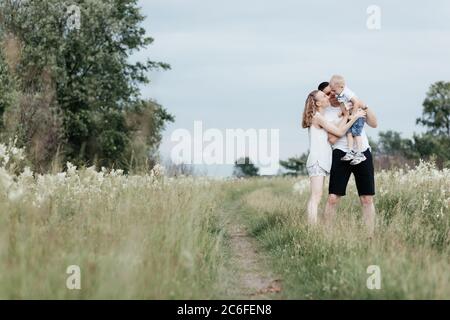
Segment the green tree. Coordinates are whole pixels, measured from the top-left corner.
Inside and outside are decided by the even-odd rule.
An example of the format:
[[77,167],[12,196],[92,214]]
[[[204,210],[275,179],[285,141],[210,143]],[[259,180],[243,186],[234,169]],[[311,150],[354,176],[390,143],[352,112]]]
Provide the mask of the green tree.
[[[96,163],[107,166],[122,166],[133,161],[130,157],[143,153],[133,150],[135,134],[140,134],[142,130],[132,126],[128,120],[134,118],[135,113],[147,116],[138,123],[152,129],[145,131],[153,136],[145,140],[147,150],[154,150],[160,142],[160,132],[167,121],[173,121],[173,117],[161,106],[153,101],[142,100],[139,87],[150,82],[147,76],[149,70],[164,70],[170,68],[167,64],[149,60],[142,62],[131,62],[131,54],[150,45],[153,40],[140,25],[144,19],[135,0],[77,0],[73,1],[47,0],[36,1],[4,0],[0,5],[0,29],[5,40],[17,42],[20,49],[20,55],[17,63],[9,67],[11,73],[16,76],[19,90],[26,99],[20,99],[18,105],[27,110],[50,110],[44,121],[60,117],[62,134],[46,145],[61,145],[65,159],[78,163]],[[74,3],[81,12],[80,29],[73,29],[69,23],[74,16],[68,9]],[[36,140],[28,128],[18,130],[21,124],[16,120],[16,128],[25,146]],[[54,122],[36,131],[55,126]],[[33,117],[29,116],[29,123],[33,124]],[[21,109],[19,114],[25,113]]]
[[[13,93],[14,91],[12,87],[13,86],[13,82],[10,75],[8,71],[8,66],[5,60],[4,54],[0,50],[0,120],[3,115],[6,109],[7,109],[11,106],[13,99]],[[0,127],[2,124],[0,122]]]
[[417,119],[416,122],[428,128],[428,133],[450,137],[450,82],[439,81],[431,85],[431,86],[423,103],[423,112],[422,117]]
[[414,143],[413,145],[414,151],[417,154],[417,158],[421,158],[426,159],[434,158],[434,159],[439,167],[450,167],[450,139],[443,135],[437,136],[429,133],[425,133],[427,134],[414,135],[413,139]]
[[376,155],[379,153],[379,146],[378,141],[377,141],[370,136],[367,136],[369,145],[370,145],[372,154],[375,156]]
[[284,174],[287,175],[294,175],[292,176],[304,175],[307,173],[306,170],[306,163],[308,155],[307,153],[304,153],[300,156],[288,158],[287,160],[282,160],[280,161],[280,165],[288,171]]
[[416,156],[414,149],[414,144],[411,139],[403,138],[401,137],[401,133],[394,131],[390,130],[385,132],[379,132],[379,137],[377,145],[378,145],[378,152],[383,155],[402,156],[409,158],[412,158]]
[[430,88],[423,103],[423,112],[422,117],[417,119],[416,122],[426,127],[428,132],[420,135],[414,135],[414,148],[420,157],[425,159],[433,157],[439,166],[450,166],[450,82],[438,81],[430,86]]
[[251,177],[258,176],[259,174],[259,170],[251,161],[249,157],[243,157],[245,158],[240,158],[237,160],[235,162],[234,168],[233,175],[240,178],[241,177]]

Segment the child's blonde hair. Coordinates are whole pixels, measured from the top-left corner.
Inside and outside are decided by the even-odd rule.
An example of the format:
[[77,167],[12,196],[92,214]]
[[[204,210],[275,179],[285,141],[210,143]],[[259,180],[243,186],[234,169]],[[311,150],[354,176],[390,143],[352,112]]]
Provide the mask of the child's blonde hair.
[[330,86],[335,87],[333,86],[337,86],[336,85],[341,87],[345,86],[345,80],[343,76],[339,75],[333,75],[331,78],[330,82]]

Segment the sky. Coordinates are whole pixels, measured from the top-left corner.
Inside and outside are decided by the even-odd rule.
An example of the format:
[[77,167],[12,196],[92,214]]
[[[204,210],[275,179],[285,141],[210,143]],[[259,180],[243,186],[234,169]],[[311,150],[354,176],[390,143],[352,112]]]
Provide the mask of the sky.
[[[342,74],[352,90],[375,111],[379,124],[377,129],[367,128],[366,133],[376,139],[379,131],[393,130],[401,132],[404,137],[411,137],[413,133],[424,131],[414,122],[422,113],[422,103],[429,86],[437,80],[450,81],[450,0],[420,1],[349,1],[239,0],[140,0],[139,5],[146,18],[142,26],[155,41],[151,46],[134,54],[132,59],[162,61],[171,64],[171,71],[150,72],[151,84],[141,87],[143,97],[154,99],[176,117],[175,123],[168,125],[164,133],[160,151],[162,159],[169,159],[174,146],[170,136],[178,129],[194,130],[194,121],[202,121],[204,130],[211,128],[221,129],[279,129],[279,156],[282,160],[308,151],[308,131],[300,127],[300,120],[307,94],[335,74]],[[213,176],[226,176],[232,173],[232,165],[197,166],[197,171]],[[369,29],[366,22],[376,16],[366,8],[375,4],[380,10],[380,29]],[[262,170],[263,174],[276,173],[272,170]]]

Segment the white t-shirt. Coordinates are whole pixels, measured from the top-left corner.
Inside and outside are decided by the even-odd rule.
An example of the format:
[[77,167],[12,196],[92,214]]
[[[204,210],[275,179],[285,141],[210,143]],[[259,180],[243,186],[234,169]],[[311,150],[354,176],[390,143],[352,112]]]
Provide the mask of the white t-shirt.
[[[340,107],[329,106],[325,109],[324,116],[326,120],[338,124],[340,120],[339,114],[340,116],[341,111]],[[348,152],[349,151],[346,134],[344,135],[336,141],[336,143],[331,147],[334,149],[338,149],[344,152]],[[364,127],[361,133],[362,141],[362,150],[364,151],[371,148],[369,144],[367,136],[365,132]],[[356,139],[354,139],[354,147],[356,150]]]
[[339,102],[342,103],[348,103],[350,102],[352,98],[356,97],[355,93],[352,91],[346,86],[345,86],[342,92],[336,97]]

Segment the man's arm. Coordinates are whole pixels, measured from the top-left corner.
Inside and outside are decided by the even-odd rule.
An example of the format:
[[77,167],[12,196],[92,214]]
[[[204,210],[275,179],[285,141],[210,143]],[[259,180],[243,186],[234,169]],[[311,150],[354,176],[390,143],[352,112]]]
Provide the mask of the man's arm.
[[366,104],[358,98],[355,96],[353,97],[352,97],[350,101],[352,102],[354,108],[360,108],[364,109],[364,108]]
[[375,114],[372,110],[372,109],[367,107],[366,110],[367,114],[366,118],[366,122],[370,127],[375,128],[377,127],[377,119]]
[[366,121],[366,122],[370,127],[375,128],[377,127],[377,119],[374,112],[362,101],[356,97],[353,97],[351,100],[354,106],[359,107],[366,111],[367,112]]

